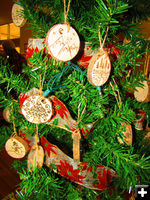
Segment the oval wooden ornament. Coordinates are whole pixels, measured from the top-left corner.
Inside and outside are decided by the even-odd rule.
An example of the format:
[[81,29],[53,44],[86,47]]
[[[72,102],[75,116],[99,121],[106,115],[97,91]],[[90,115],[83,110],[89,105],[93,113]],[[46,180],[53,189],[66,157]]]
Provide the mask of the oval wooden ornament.
[[132,144],[132,128],[130,124],[125,123],[121,123],[122,127],[123,125],[125,129],[123,133],[124,137],[124,139],[118,138],[119,143],[121,144],[126,143],[128,146]]
[[134,91],[134,96],[138,102],[149,102],[150,100],[150,81],[144,81],[142,82],[143,86],[141,87],[136,87],[136,90],[138,91]]
[[79,37],[77,33],[70,25],[66,24],[56,24],[48,31],[46,39],[46,46],[48,50],[48,51],[51,55],[53,57],[57,60],[62,61],[68,61],[73,59],[77,54],[79,50],[80,46],[80,42]]
[[13,22],[16,26],[21,27],[23,27],[25,24],[27,20],[24,18],[24,13],[23,15],[24,8],[20,5],[16,3],[14,3],[12,7],[12,14],[11,12]]
[[92,85],[97,86],[102,86],[108,79],[110,75],[111,67],[111,63],[107,52],[101,49],[95,56],[94,55],[90,61],[87,71],[87,76],[88,80]]
[[4,108],[2,115],[3,113],[3,117],[5,120],[6,121],[9,123],[11,123],[10,116],[11,116],[10,111],[7,107],[5,110]]
[[51,119],[53,113],[52,104],[50,100],[41,95],[33,95],[31,96],[25,100],[21,109],[22,113],[27,120],[32,123],[37,124],[41,124],[47,122]]
[[10,140],[9,138],[5,144],[5,150],[7,151],[8,155],[14,158],[19,159],[23,158],[26,154],[28,150],[28,146],[25,140],[24,141],[21,137],[17,136],[14,136],[10,138]]
[[41,168],[43,166],[44,158],[44,151],[42,146],[38,145],[34,145],[30,151],[28,155],[27,164],[27,166],[29,170],[30,171],[36,167]]

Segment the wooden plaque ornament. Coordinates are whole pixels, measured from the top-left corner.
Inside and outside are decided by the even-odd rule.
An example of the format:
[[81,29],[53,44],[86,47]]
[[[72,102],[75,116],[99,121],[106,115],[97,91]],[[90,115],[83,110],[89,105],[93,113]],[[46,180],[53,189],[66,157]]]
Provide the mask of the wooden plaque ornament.
[[24,18],[24,13],[23,15],[24,9],[21,5],[20,5],[16,3],[14,3],[12,7],[12,19],[14,24],[19,27],[23,27],[27,20]]
[[49,121],[50,120],[53,113],[52,104],[50,100],[41,95],[37,94],[38,95],[33,95],[27,98],[23,103],[23,105],[21,109],[22,113],[27,120],[32,123],[39,124],[41,124]]
[[46,41],[46,46],[48,50],[48,51],[51,55],[53,57],[57,60],[62,61],[68,61],[73,59],[77,54],[79,50],[80,46],[80,42],[79,37],[77,33],[70,25],[66,24],[56,24],[51,28],[47,34]]
[[123,133],[124,137],[124,139],[118,138],[119,143],[121,144],[126,143],[129,147],[132,143],[132,128],[130,124],[125,123],[121,123],[121,124],[124,128],[125,129]]
[[134,95],[137,101],[140,102],[149,102],[150,100],[150,81],[144,81],[142,82],[143,86],[139,87],[136,87],[136,91],[134,91]]
[[90,83],[95,86],[102,86],[108,79],[110,75],[111,67],[111,63],[107,52],[101,49],[100,50],[95,56],[94,55],[90,61],[87,71],[87,77]]
[[7,141],[5,145],[5,150],[7,151],[8,155],[14,158],[19,159],[23,158],[26,154],[28,150],[28,146],[25,140],[24,140],[20,137],[16,135],[14,136],[7,140]]
[[43,166],[44,158],[44,151],[42,146],[38,145],[33,145],[33,146],[28,155],[27,164],[27,166],[30,172],[32,170],[36,167],[41,168]]
[[11,123],[10,116],[11,116],[10,111],[7,107],[6,109],[4,109],[2,114],[4,119],[6,120],[4,121],[8,121],[6,122]]

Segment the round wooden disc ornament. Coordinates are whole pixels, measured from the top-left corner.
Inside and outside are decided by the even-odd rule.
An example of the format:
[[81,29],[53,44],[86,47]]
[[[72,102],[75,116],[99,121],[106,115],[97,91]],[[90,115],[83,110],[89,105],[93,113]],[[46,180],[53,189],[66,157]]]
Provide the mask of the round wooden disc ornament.
[[95,86],[102,86],[108,79],[110,75],[111,67],[111,63],[107,52],[101,49],[100,50],[95,56],[94,55],[90,61],[87,71],[87,77],[90,83]]
[[49,121],[50,120],[53,113],[52,104],[50,100],[41,95],[32,95],[24,101],[21,111],[24,116],[29,122],[37,124],[41,124]]
[[53,57],[57,60],[62,61],[68,61],[73,59],[77,54],[79,50],[80,44],[80,42],[79,37],[77,33],[70,25],[66,24],[56,24],[51,28],[47,34],[46,41],[46,46],[48,50],[48,51],[51,55]]
[[9,155],[10,156],[14,158],[19,159],[23,158],[26,154],[28,150],[28,146],[26,142],[27,141],[25,141],[20,137],[16,135],[7,140],[7,142],[5,144],[5,148],[7,152]]
[[27,166],[29,170],[30,171],[36,167],[41,168],[43,166],[44,158],[44,152],[43,147],[39,145],[34,145],[36,146],[33,146],[28,155],[27,164]]
[[27,20],[24,18],[24,13],[23,12],[24,10],[22,6],[16,3],[14,3],[12,7],[12,19],[14,24],[19,27],[23,27]]
[[150,81],[144,81],[142,82],[143,86],[141,87],[136,87],[136,91],[134,91],[134,95],[137,101],[140,102],[149,102],[150,100]]

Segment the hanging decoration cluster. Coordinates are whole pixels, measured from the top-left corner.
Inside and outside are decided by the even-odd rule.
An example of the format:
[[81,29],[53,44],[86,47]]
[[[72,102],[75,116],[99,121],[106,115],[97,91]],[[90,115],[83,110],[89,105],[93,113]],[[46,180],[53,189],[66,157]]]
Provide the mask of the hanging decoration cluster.
[[[41,168],[44,164],[50,167],[54,164],[57,168],[55,172],[76,183],[92,189],[103,190],[107,189],[109,183],[111,183],[113,178],[117,178],[117,175],[115,171],[107,167],[100,165],[94,167],[96,168],[89,167],[87,163],[80,162],[80,140],[83,135],[85,138],[94,126],[94,124],[85,124],[86,129],[84,130],[78,128],[78,121],[73,119],[69,111],[62,101],[61,101],[54,95],[47,96],[52,91],[48,90],[43,93],[42,87],[38,87],[41,89],[33,88],[27,92],[19,95],[20,103],[20,107],[19,111],[27,121],[36,125],[36,132],[34,138],[29,139],[27,134],[23,134],[22,137],[18,136],[15,128],[14,119],[13,120],[14,132],[11,137],[7,141],[5,145],[5,149],[10,156],[14,158],[22,158],[29,152],[27,160],[27,164],[29,171],[37,167]],[[67,17],[69,10],[71,0],[68,1],[68,5],[66,9],[66,1],[64,0],[64,24],[55,24],[48,32],[46,38],[46,47],[50,55],[57,60],[65,62],[69,61],[76,57],[80,48],[80,40],[78,35],[74,28],[73,29],[67,21]],[[108,53],[104,48],[105,43],[109,28],[108,25],[103,41],[100,31],[100,26],[98,32],[99,36],[100,46],[99,50],[95,53],[90,52],[88,60],[86,64],[87,70],[87,78],[90,84],[94,86],[102,86],[108,81],[111,71],[111,61]],[[38,124],[44,124],[42,123],[64,129],[72,133],[73,145],[73,158],[69,157],[56,146],[47,141],[45,137],[39,138],[38,128]],[[132,144],[132,128],[130,123],[126,122],[120,124],[124,128],[122,132],[124,137],[123,139],[118,138],[119,143],[130,145]],[[23,12],[23,10],[18,4],[14,4],[12,11],[12,16],[14,24],[21,27],[25,22],[23,15],[18,15],[18,12]],[[142,95],[143,90],[136,88],[138,90],[134,93],[136,100],[144,102],[149,101],[149,82],[145,81],[144,84],[144,96]],[[122,104],[120,94],[116,92],[112,83],[109,82],[117,102],[119,109],[121,109]],[[46,159],[44,163],[44,155]],[[114,83],[117,88],[115,80]],[[39,86],[44,85],[40,83]],[[138,98],[142,96],[142,99]]]

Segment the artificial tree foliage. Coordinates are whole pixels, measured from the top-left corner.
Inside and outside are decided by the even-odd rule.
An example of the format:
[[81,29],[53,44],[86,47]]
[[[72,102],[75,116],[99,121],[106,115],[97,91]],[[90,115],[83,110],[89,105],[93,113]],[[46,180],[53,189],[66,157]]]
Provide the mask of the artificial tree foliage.
[[[77,128],[84,129],[86,124],[94,124],[93,128],[88,134],[86,138],[82,137],[81,142],[81,161],[88,163],[88,167],[94,167],[99,164],[109,167],[116,171],[118,178],[112,184],[112,191],[110,188],[103,191],[92,190],[78,185],[62,177],[54,172],[55,166],[49,168],[45,166],[41,169],[36,168],[30,173],[26,166],[26,156],[24,161],[14,161],[14,167],[20,175],[21,181],[16,197],[18,199],[92,199],[125,199],[129,191],[133,191],[135,185],[149,184],[150,170],[149,144],[144,138],[144,131],[136,130],[134,125],[137,117],[134,110],[140,109],[145,111],[148,117],[150,114],[149,103],[139,103],[134,97],[129,98],[127,94],[130,90],[134,91],[137,86],[141,85],[141,81],[146,79],[142,71],[138,71],[138,66],[145,64],[141,59],[149,49],[149,42],[140,33],[137,23],[148,19],[150,11],[150,3],[146,1],[141,2],[137,0],[132,1],[124,0],[75,0],[71,2],[67,20],[68,23],[75,28],[79,35],[81,41],[86,41],[91,42],[91,48],[94,49],[100,48],[99,33],[100,30],[102,40],[105,36],[107,27],[109,28],[104,48],[111,43],[118,49],[117,54],[111,60],[112,69],[109,79],[103,86],[99,87],[92,86],[87,79],[87,68],[81,67],[76,60],[65,63],[57,61],[51,57],[44,51],[34,51],[31,55],[27,54],[27,63],[23,67],[21,74],[14,74],[12,68],[7,61],[1,58],[0,65],[1,72],[0,77],[1,90],[0,91],[0,105],[2,109],[11,108],[10,117],[12,123],[14,118],[17,132],[22,131],[34,136],[36,129],[35,125],[29,122],[19,113],[20,105],[19,95],[28,91],[34,87],[39,89],[41,85],[41,80],[43,80],[42,91],[50,90],[50,95],[54,95],[66,105],[73,119],[77,121]],[[45,0],[41,1],[37,0],[20,0],[19,3],[24,7],[24,15],[27,19],[34,38],[45,38],[50,28],[55,24],[60,23],[64,23],[64,0]],[[38,125],[39,129],[39,137],[45,136],[51,143],[56,145],[69,156],[72,157],[72,140],[70,132],[57,127],[57,120],[53,125],[42,124]],[[124,139],[122,123],[128,123],[132,125],[133,135],[133,142],[129,147],[126,143],[120,144],[118,138]],[[13,124],[1,124],[1,134],[0,138],[1,148],[3,148],[5,143],[13,132]],[[119,39],[119,34],[132,41],[125,43]],[[110,52],[113,53],[113,48],[110,48]],[[147,120],[149,124],[149,118]]]

